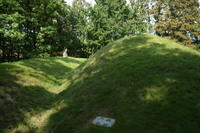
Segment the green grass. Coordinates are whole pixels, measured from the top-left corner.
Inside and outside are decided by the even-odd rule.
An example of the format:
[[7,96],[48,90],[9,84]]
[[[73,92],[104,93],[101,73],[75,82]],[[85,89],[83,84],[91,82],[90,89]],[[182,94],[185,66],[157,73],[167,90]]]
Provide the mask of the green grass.
[[[0,98],[4,100],[0,104],[1,105],[0,111],[4,111],[1,116],[0,125],[4,132],[16,132],[65,133],[196,133],[200,132],[200,53],[193,49],[184,46],[173,41],[146,34],[142,34],[136,36],[123,38],[110,44],[99,51],[74,71],[71,71],[85,60],[72,58],[65,59],[61,58],[38,59],[23,61],[15,63],[6,63],[0,64],[0,80],[1,91]],[[91,124],[91,121],[97,116],[104,116],[116,119],[116,124],[111,128],[98,127]],[[10,100],[7,95],[11,95],[14,101]]]
[[[200,53],[190,48],[181,45],[173,41],[146,34],[143,34],[132,37],[128,37],[114,42],[99,51],[77,70],[68,79],[70,83],[66,90],[57,95],[56,103],[62,107],[51,115],[45,128],[47,132],[63,133],[67,132],[68,133],[195,133],[200,132]],[[117,123],[111,128],[98,127],[91,124],[91,122],[95,117],[100,115],[115,118]]]
[[50,115],[54,110],[53,106],[55,96],[60,92],[66,88],[68,84],[67,78],[71,71],[78,67],[82,63],[86,60],[84,59],[76,58],[72,58],[56,58],[32,59],[11,63],[1,63],[0,66],[0,132],[34,132],[38,131],[43,126]]

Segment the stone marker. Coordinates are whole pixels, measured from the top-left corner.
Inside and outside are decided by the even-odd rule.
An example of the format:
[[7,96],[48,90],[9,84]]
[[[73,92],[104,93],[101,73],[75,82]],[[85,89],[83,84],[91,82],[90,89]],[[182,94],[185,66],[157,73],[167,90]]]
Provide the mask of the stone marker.
[[92,122],[94,125],[108,127],[112,127],[114,124],[116,120],[111,118],[104,117],[100,116],[99,116],[95,118]]
[[66,48],[65,50],[64,48],[63,57],[68,57],[68,52],[67,54],[68,49]]

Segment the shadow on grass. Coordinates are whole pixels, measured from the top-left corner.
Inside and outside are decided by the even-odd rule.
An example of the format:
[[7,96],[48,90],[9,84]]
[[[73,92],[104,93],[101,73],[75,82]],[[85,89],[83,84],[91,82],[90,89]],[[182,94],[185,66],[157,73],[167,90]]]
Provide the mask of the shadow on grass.
[[[26,116],[27,113],[34,115],[49,109],[53,108],[54,104],[54,99],[56,95],[47,90],[53,88],[47,88],[46,83],[52,84],[52,86],[58,86],[62,83],[60,80],[64,79],[67,75],[72,69],[65,64],[66,62],[71,63],[77,65],[81,63],[77,60],[69,58],[63,59],[65,58],[50,58],[48,59],[34,59],[13,63],[6,63],[0,64],[0,123],[0,132],[4,132],[6,130],[12,129],[17,127],[18,125],[22,123],[26,125],[27,117]],[[30,125],[26,126],[30,126],[29,130],[25,130],[25,132],[36,132],[37,129],[33,129],[35,128]],[[38,79],[40,82],[36,82]]]
[[[52,115],[47,126],[51,132],[60,133],[66,132],[71,133],[124,133],[178,133],[195,133],[200,131],[200,86],[200,68],[200,54],[190,49],[179,46],[177,44],[169,46],[161,43],[173,43],[173,41],[167,42],[157,38],[156,42],[152,40],[154,36],[140,35],[131,39],[122,40],[115,43],[117,45],[110,45],[102,50],[86,64],[86,67],[82,67],[79,71],[75,73],[74,77],[71,77],[72,82],[69,88],[61,93],[57,98],[57,103],[64,101],[67,106],[56,113]],[[98,115],[112,117],[117,120],[116,124],[111,128],[94,127],[90,122]],[[116,43],[124,43],[120,45]]]
[[[34,113],[39,112],[48,108],[50,108],[51,104],[53,103],[52,99],[55,95],[49,92],[44,88],[40,86],[24,86],[14,83],[10,83],[18,80],[17,77],[7,74],[3,78],[9,77],[9,83],[5,83],[4,81],[0,81],[0,128],[0,132],[2,132],[6,129],[11,129],[18,125],[20,123],[26,123],[26,118],[24,114],[27,112],[32,113]],[[35,129],[31,129],[29,130],[33,130]]]

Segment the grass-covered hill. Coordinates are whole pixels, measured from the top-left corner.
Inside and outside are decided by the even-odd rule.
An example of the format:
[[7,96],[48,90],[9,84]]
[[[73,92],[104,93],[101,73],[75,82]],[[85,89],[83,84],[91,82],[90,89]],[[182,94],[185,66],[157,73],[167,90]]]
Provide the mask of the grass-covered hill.
[[17,132],[20,133],[26,133],[39,131],[42,126],[44,126],[50,114],[54,112],[54,99],[56,95],[64,89],[65,89],[68,83],[67,78],[71,71],[78,67],[82,63],[86,60],[85,59],[73,58],[52,58],[36,59],[32,59],[11,63],[1,63],[0,66],[0,132],[11,133]]
[[[200,53],[193,49],[184,46],[173,41],[146,34],[143,34],[132,37],[128,37],[114,42],[99,51],[92,57],[81,67],[75,71],[69,79],[71,81],[66,90],[58,94],[56,104],[61,106],[58,111],[51,115],[47,125],[46,131],[58,133],[91,133],[193,133],[200,132]],[[111,128],[98,127],[91,124],[91,122],[95,117],[100,115],[115,118],[117,123]]]
[[[13,63],[0,63],[0,131],[7,132],[14,132],[27,133],[31,132],[48,133],[196,133],[200,131],[200,53],[193,49],[184,46],[173,41],[147,34],[143,34],[135,36],[123,38],[110,44],[99,51],[84,63],[85,59],[67,58],[32,59]],[[92,125],[92,120],[97,116],[104,116],[116,119],[116,124],[111,128],[100,127]]]

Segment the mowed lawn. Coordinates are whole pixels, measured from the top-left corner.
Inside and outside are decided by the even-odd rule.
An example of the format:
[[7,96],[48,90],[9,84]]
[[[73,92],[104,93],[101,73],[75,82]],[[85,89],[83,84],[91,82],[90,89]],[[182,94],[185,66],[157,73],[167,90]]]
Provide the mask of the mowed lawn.
[[[170,40],[147,34],[143,34],[121,39],[110,44],[99,51],[92,57],[81,67],[74,72],[70,79],[72,81],[66,90],[59,94],[57,98],[57,103],[64,106],[57,112],[51,115],[48,126],[49,132],[60,133],[195,133],[200,132],[200,55],[199,51],[189,48]],[[111,128],[106,128],[92,125],[92,120],[97,116],[104,116],[117,119],[115,125]]]
[[[200,55],[199,51],[189,48],[170,40],[147,34],[141,34],[136,36],[126,37],[111,43],[100,50],[86,61],[85,59],[67,58],[32,59],[13,63],[6,63],[0,64],[1,108],[1,121],[0,125],[3,132],[15,132],[64,133],[196,133],[200,132]],[[116,119],[115,126],[108,128],[93,125],[92,120],[97,116],[101,116],[110,117]]]
[[45,123],[49,116],[53,111],[54,104],[54,99],[57,94],[67,87],[68,83],[67,76],[76,68],[85,61],[85,59],[77,58],[70,58],[72,57],[64,58],[58,57],[56,58],[47,58],[41,59],[39,58],[10,63],[1,63],[0,66],[0,132],[25,132],[23,133],[31,132],[35,132],[39,130]]

